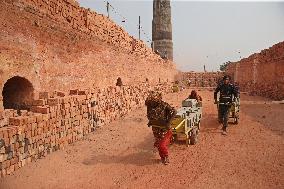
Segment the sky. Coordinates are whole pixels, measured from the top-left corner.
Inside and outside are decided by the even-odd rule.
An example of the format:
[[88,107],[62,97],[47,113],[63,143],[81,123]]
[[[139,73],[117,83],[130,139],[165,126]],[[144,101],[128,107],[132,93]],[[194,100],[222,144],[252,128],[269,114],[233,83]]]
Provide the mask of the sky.
[[[284,1],[199,1],[171,0],[174,53],[174,61],[180,71],[203,71],[204,65],[207,71],[217,71],[222,63],[229,61],[237,61],[250,55],[270,47],[275,44],[284,40]],[[110,18],[120,25],[131,35],[138,38],[138,24],[139,16],[141,16],[141,22],[142,30],[141,39],[150,46],[152,33],[153,0],[108,0],[111,6],[110,11]],[[101,14],[107,15],[106,0],[78,0],[81,6],[89,8]]]

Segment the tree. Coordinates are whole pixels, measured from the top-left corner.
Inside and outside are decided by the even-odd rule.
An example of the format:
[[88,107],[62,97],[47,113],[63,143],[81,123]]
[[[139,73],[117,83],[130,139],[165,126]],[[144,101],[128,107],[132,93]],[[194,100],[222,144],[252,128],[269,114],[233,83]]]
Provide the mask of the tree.
[[220,65],[220,71],[225,71],[228,65],[232,63],[233,62],[228,61]]

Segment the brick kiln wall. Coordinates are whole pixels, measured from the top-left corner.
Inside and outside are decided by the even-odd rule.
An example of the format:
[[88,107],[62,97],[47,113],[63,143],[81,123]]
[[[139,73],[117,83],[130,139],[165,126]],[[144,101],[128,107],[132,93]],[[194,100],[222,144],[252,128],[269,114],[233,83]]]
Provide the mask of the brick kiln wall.
[[[83,91],[75,90],[71,90],[68,96],[63,93],[54,92],[50,93],[44,92],[39,94],[39,99],[34,100],[31,111],[20,111],[20,117],[16,110],[8,109],[4,111],[0,112],[0,172],[2,177],[11,173],[28,163],[40,158],[44,157],[48,154],[62,148],[67,145],[81,139],[89,133],[95,130],[96,127],[101,126],[127,114],[128,112],[144,105],[145,100],[151,87],[146,82],[142,85],[115,87],[109,87],[103,90],[98,89]],[[167,85],[156,85],[153,89],[163,92],[170,92],[171,88]]]
[[242,91],[246,91],[253,95],[258,95],[270,98],[277,100],[284,100],[284,41],[275,45],[268,49],[262,50],[260,53],[256,53],[238,62],[232,64],[228,66],[227,73],[232,76],[235,81],[238,82]]
[[182,79],[184,82],[188,82],[189,79],[191,81],[191,85],[189,86],[196,87],[216,87],[220,79],[222,79],[222,78],[224,74],[223,72],[183,72],[182,75]]
[[[148,91],[154,88],[163,92],[170,92],[170,82],[174,80],[176,69],[174,64],[163,60],[146,47],[144,43],[131,37],[120,27],[105,17],[87,9],[80,8],[77,2],[72,0],[1,0],[0,5],[0,87],[1,91],[0,98],[0,167],[1,177],[9,174],[28,163],[44,156],[49,153],[59,149],[70,143],[80,139],[98,126],[105,124],[126,114],[130,111],[142,106]],[[21,102],[21,96],[25,97],[25,103],[30,111],[24,110],[3,109],[1,94],[7,94],[13,100]],[[115,87],[118,76],[122,79],[123,87]],[[30,90],[34,89],[33,95]]]
[[150,83],[154,85],[159,81],[172,81],[176,72],[175,64],[165,61],[155,54],[141,41],[137,40],[130,36],[119,26],[104,16],[90,10],[79,7],[75,1],[59,0],[4,0],[0,2],[0,28],[1,32],[0,39],[0,87],[1,91],[0,96],[0,101],[3,87],[9,78],[16,76],[20,76],[25,78],[31,82],[36,91],[50,91],[57,90],[66,92],[71,89],[101,87],[111,86],[115,85],[117,78],[121,76],[123,84],[131,85],[143,82],[147,79]]
[[[90,36],[95,36],[102,40],[115,46],[121,48],[123,47],[129,51],[134,51],[138,54],[145,56],[146,55],[151,55],[155,56],[151,49],[147,47],[143,41],[135,39],[131,36],[124,30],[118,25],[105,16],[97,13],[88,9],[79,6],[79,5],[76,1],[72,0],[12,0],[16,6],[16,4],[25,7],[24,9],[29,12],[44,17],[48,17],[57,22],[61,22],[73,28],[89,35]],[[10,0],[6,0],[7,2],[12,1]]]

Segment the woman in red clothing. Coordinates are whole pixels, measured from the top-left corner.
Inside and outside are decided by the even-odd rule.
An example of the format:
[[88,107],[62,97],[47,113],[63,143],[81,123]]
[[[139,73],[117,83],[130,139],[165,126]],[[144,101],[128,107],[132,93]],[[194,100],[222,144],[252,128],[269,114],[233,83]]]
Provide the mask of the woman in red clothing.
[[158,148],[162,163],[166,165],[170,162],[168,157],[169,153],[168,150],[168,146],[170,143],[172,136],[172,132],[170,124],[172,120],[176,113],[176,110],[167,103],[163,101],[162,102],[162,97],[161,93],[151,91],[145,102],[145,104],[147,107],[147,117],[149,121],[148,124],[149,127],[152,126],[152,129],[155,140],[154,146]]

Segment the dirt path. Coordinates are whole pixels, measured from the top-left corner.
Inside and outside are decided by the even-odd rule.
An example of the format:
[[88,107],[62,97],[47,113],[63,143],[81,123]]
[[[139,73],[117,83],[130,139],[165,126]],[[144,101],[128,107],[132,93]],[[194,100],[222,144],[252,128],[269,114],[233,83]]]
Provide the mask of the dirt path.
[[[241,119],[238,126],[230,125],[228,136],[222,136],[216,117],[216,108],[213,103],[211,91],[199,91],[203,98],[203,118],[198,145],[187,147],[182,144],[175,144],[170,147],[170,165],[165,166],[160,163],[158,153],[153,147],[153,140],[151,129],[147,127],[146,108],[142,108],[121,119],[99,129],[93,134],[88,135],[87,139],[69,146],[65,149],[51,154],[45,158],[22,168],[13,174],[0,180],[0,189],[66,188],[175,188],[284,188],[284,137],[283,133],[284,125],[283,121],[284,105],[273,105],[269,107],[264,104],[255,106],[251,103],[242,105]],[[164,99],[175,105],[179,105],[182,99],[186,97],[189,92],[188,90],[177,94],[167,94]],[[244,102],[258,101],[263,102],[268,99],[243,96]],[[265,115],[266,110],[269,114]]]

